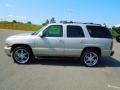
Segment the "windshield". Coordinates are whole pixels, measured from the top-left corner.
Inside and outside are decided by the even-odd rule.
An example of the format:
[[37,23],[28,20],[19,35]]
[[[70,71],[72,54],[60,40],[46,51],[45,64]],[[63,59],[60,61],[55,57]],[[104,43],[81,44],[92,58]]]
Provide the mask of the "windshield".
[[39,30],[32,33],[31,35],[36,35],[42,30],[46,27],[45,26],[43,27]]
[[30,35],[36,35],[41,31],[39,30],[34,32]]

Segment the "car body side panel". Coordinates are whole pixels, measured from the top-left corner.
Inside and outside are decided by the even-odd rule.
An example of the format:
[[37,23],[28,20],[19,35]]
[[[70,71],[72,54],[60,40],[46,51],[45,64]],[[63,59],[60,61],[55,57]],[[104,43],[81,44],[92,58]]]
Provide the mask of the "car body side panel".
[[46,37],[40,38],[42,37],[36,37],[35,40],[35,44],[34,53],[38,56],[63,56],[64,50],[64,39],[61,37]]
[[64,55],[67,56],[74,56],[79,57],[81,53],[81,51],[82,51],[84,46],[83,41],[84,43],[84,38],[65,38],[65,50]]
[[110,49],[112,41],[112,39],[100,38],[85,38],[84,41],[84,46],[83,44],[84,48],[89,47],[98,47],[101,51],[101,56],[110,56],[111,50]]

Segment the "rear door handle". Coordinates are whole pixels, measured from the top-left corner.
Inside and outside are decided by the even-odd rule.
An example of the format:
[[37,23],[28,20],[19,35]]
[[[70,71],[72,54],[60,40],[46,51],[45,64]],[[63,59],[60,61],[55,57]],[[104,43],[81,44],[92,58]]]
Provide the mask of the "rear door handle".
[[81,39],[80,43],[84,43],[83,39],[82,41]]
[[63,40],[59,40],[60,43],[63,43]]

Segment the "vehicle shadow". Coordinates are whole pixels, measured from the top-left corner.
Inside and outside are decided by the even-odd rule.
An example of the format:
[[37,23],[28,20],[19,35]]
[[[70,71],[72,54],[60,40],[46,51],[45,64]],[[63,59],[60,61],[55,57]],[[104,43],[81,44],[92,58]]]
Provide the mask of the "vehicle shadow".
[[32,61],[32,64],[37,64],[46,65],[59,66],[84,66],[79,62],[81,61],[75,58],[38,58],[40,59],[35,59],[33,63]]
[[101,59],[101,63],[97,66],[100,67],[120,67],[120,60],[118,60],[112,57],[102,57]]
[[[42,58],[34,60],[34,62],[30,63],[36,65],[38,64],[45,65],[60,66],[78,66],[82,67],[85,66],[81,64],[79,59],[75,58],[48,58],[50,59],[46,58]],[[120,67],[120,61],[112,57],[102,57],[100,63],[96,66],[98,67],[102,67],[100,68],[105,67]]]

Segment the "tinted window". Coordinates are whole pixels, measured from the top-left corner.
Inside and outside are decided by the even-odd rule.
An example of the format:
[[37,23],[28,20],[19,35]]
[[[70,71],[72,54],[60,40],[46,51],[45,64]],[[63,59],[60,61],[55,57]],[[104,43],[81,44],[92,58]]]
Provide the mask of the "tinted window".
[[50,26],[45,30],[44,35],[47,37],[62,37],[63,35],[63,30],[61,25],[53,25],[51,26]]
[[67,37],[84,37],[84,34],[82,28],[80,26],[76,26],[68,25],[67,28]]
[[88,31],[91,37],[102,38],[112,38],[112,37],[109,31],[106,27],[98,26],[87,26]]

